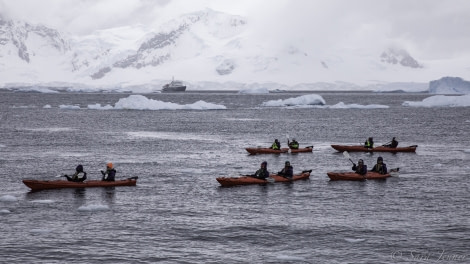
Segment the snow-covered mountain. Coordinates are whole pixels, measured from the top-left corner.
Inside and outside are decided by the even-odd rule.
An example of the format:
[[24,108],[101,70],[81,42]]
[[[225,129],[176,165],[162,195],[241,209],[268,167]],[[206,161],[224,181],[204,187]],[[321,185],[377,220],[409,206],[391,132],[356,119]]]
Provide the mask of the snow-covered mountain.
[[403,49],[399,49],[389,48],[389,49],[383,52],[380,57],[381,57],[381,61],[384,62],[392,64],[399,64],[405,67],[416,68],[422,68],[423,66],[418,63],[407,51]]
[[[198,12],[186,14],[154,28],[139,25],[96,31],[85,37],[69,36],[42,25],[33,25],[26,22],[10,20],[0,17],[0,87],[44,84],[63,87],[124,87],[131,90],[137,86],[155,90],[174,76],[188,83],[188,89],[225,89],[237,89],[248,86],[268,86],[277,89],[352,89],[365,84],[374,86],[394,82],[409,82],[426,83],[444,76],[468,74],[468,60],[438,61],[421,61],[402,48],[379,47],[371,52],[344,50],[317,50],[313,47],[305,47],[294,41],[280,37],[276,43],[264,40],[261,32],[254,30],[247,18],[206,9]],[[459,68],[462,72],[447,72],[449,63],[453,65],[452,69]]]

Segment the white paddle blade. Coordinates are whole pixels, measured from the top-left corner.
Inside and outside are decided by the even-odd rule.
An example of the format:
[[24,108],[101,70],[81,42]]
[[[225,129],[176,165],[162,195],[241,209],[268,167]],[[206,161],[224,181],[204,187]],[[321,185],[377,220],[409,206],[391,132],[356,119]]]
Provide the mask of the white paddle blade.
[[343,154],[343,156],[347,158],[348,159],[350,159],[350,156],[348,152],[346,151],[344,151]]

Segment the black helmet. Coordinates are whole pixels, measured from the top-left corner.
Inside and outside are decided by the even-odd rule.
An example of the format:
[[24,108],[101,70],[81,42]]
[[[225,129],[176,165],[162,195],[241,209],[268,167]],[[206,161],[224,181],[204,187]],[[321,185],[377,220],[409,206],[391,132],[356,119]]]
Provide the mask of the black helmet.
[[377,159],[377,161],[383,161],[383,159],[380,155]]
[[290,162],[288,161],[286,161],[285,164],[286,166],[290,166]]
[[267,166],[267,161],[264,161],[260,164],[266,166]]
[[76,171],[79,172],[83,172],[83,167],[80,163],[76,168]]
[[359,164],[363,164],[364,163],[362,159],[359,159],[358,162]]

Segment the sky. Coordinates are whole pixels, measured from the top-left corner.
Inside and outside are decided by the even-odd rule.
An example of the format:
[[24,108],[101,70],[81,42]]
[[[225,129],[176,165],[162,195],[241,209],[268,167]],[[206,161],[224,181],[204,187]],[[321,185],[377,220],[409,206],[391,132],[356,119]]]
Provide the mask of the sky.
[[428,60],[450,59],[470,54],[470,35],[468,29],[470,22],[470,1],[464,0],[443,1],[438,0],[299,0],[292,1],[286,0],[189,0],[40,0],[0,0],[0,14],[5,17],[48,26],[73,35],[87,35],[96,30],[140,24],[149,27],[155,27],[181,14],[202,10],[206,8],[246,17],[250,24],[254,35],[262,36],[263,40],[275,43],[280,39],[294,39],[300,47],[315,47],[318,51],[330,47],[367,51],[380,45],[396,45],[409,51],[415,57]]

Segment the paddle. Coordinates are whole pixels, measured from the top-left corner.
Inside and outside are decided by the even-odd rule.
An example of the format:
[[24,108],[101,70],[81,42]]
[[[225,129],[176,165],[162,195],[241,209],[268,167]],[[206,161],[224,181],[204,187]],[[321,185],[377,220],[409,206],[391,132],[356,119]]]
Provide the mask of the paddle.
[[386,147],[391,146],[389,145],[393,142],[391,141],[388,142],[381,145],[384,147]]
[[286,134],[288,149],[288,153],[291,153],[291,149],[289,145],[289,134]]
[[349,153],[346,151],[344,151],[343,154],[343,156],[347,158],[348,160],[349,158],[349,162],[350,160],[353,165],[355,165],[355,164],[350,157]]
[[[356,165],[352,160],[350,157],[349,153],[346,151],[343,152],[344,157],[348,158],[355,167]],[[362,175],[364,179],[366,179],[366,175],[364,175],[366,174]]]

